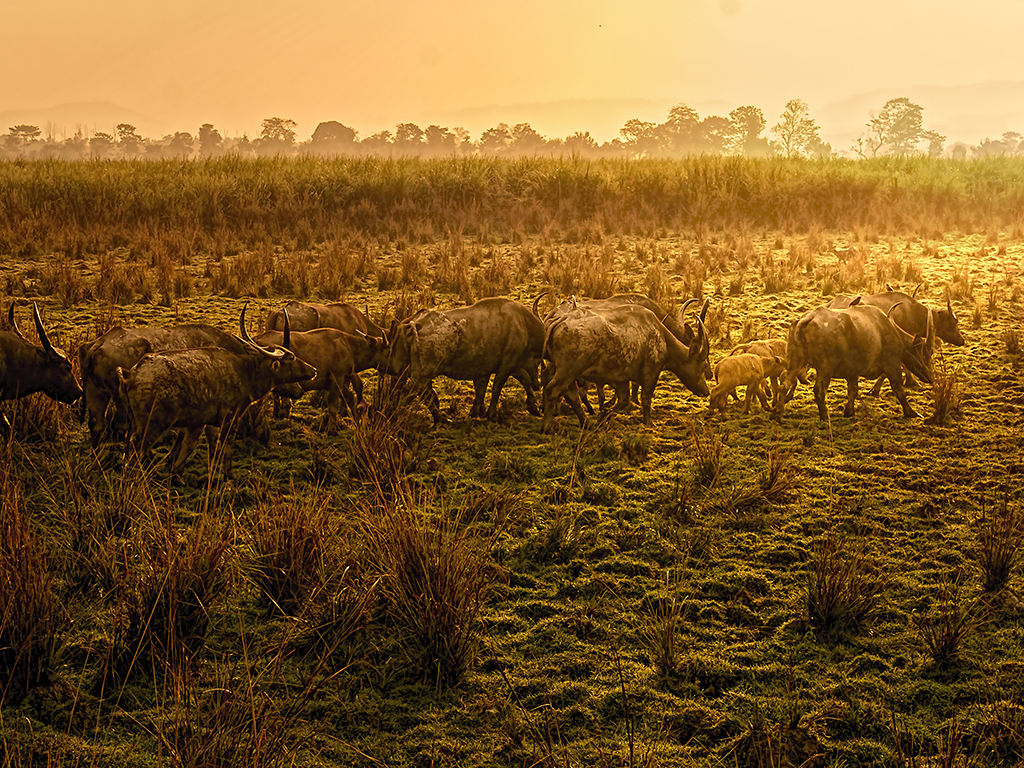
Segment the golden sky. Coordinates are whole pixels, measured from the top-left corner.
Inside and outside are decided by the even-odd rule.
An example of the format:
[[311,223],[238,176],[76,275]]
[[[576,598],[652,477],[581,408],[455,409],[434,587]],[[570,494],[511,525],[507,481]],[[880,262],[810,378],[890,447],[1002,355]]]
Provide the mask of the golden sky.
[[[42,109],[71,102],[111,102],[139,113],[138,130],[147,137],[212,123],[225,135],[258,135],[262,118],[274,116],[296,120],[299,139],[307,138],[321,120],[339,120],[365,136],[401,123],[459,125],[451,116],[471,108],[585,99],[643,99],[658,103],[659,114],[634,116],[661,121],[663,103],[721,104],[719,115],[741,105],[760,106],[771,126],[788,99],[802,98],[810,107],[886,87],[965,85],[1000,80],[1024,81],[1024,54],[1019,38],[1024,26],[1024,0],[943,0],[831,2],[827,0],[523,0],[497,3],[486,0],[248,0],[182,0],[162,4],[124,0],[7,3],[0,32],[0,114]],[[585,123],[573,126],[533,126],[549,137],[592,128]],[[486,126],[468,126],[475,138]]]

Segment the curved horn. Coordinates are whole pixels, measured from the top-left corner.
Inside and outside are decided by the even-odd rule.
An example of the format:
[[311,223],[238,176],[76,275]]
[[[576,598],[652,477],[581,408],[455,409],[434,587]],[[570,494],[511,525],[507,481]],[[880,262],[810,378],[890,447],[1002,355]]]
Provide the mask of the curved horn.
[[916,296],[922,284],[923,283],[919,283],[915,288],[912,294],[911,295],[911,299],[915,299],[916,301]]
[[240,314],[240,331],[242,340],[250,346],[261,353],[274,358],[282,358],[286,352],[282,349],[268,350],[254,341],[249,334],[246,327],[245,314],[247,308],[248,302],[245,302]]
[[951,306],[951,301],[950,292],[947,284],[945,291],[947,304],[947,310],[954,320],[957,318]]
[[243,305],[240,315],[240,335],[243,340],[253,345],[254,343],[247,331],[245,319],[245,314],[248,304],[247,300]]
[[12,301],[9,308],[8,317],[8,321],[11,328],[16,335],[24,340],[25,338],[17,324],[15,316],[15,301]]
[[549,294],[551,290],[545,290],[537,295],[533,302],[532,309],[532,313],[539,318],[540,318],[538,311],[538,306],[540,299]]
[[291,334],[290,331],[290,322],[286,308],[283,310],[284,316],[283,345],[285,349],[290,349]]
[[706,297],[702,306],[701,312],[699,318],[702,324],[705,322],[707,313],[710,303],[710,297]]
[[684,316],[686,311],[690,305],[698,301],[698,298],[691,298],[686,300],[682,306],[679,310],[677,314],[677,320],[681,327],[685,322]]
[[[891,316],[893,311],[904,302],[895,302],[886,313],[887,318],[894,328],[898,330],[903,337],[909,337],[913,340],[913,335],[905,331]],[[930,312],[929,314],[929,323],[930,321]]]
[[53,347],[49,341],[42,323],[41,317],[38,308],[37,304],[33,301],[34,319],[37,333],[43,348],[49,352],[53,352]]

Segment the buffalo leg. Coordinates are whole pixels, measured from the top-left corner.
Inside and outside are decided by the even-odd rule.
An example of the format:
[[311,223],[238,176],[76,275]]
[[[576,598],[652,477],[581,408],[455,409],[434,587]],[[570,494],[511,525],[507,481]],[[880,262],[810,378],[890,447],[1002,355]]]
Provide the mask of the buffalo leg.
[[617,382],[614,387],[615,396],[614,411],[620,413],[630,413],[634,408],[638,398],[642,397],[641,389],[639,384],[634,382]]
[[858,392],[858,384],[859,380],[857,377],[847,378],[848,389],[847,400],[843,412],[844,417],[853,417],[855,410],[855,403]]
[[486,388],[490,377],[488,376],[473,378],[474,394],[474,401],[470,411],[470,418],[484,418],[485,412]]
[[539,417],[541,414],[536,401],[536,391],[541,388],[536,372],[532,377],[528,371],[522,368],[511,375],[523,386],[525,393],[527,410],[531,415]]
[[902,372],[898,374],[889,376],[890,385],[900,404],[903,410],[903,416],[906,418],[913,418],[918,415],[909,404],[902,380]]
[[827,390],[830,382],[830,378],[820,374],[816,379],[813,389],[815,401],[819,412],[820,421],[828,421],[828,416],[826,398]]
[[172,477],[180,477],[184,469],[186,463],[205,427],[202,426],[198,428],[183,430],[176,445],[169,455],[171,460],[170,473]]
[[500,369],[495,372],[492,386],[490,402],[487,413],[488,418],[493,421],[497,419],[498,407],[501,393],[506,383],[512,372],[505,369]]
[[752,400],[756,397],[762,402],[764,408],[764,398],[760,390],[760,381],[756,381],[747,385],[744,400],[743,414],[747,414],[749,413]]

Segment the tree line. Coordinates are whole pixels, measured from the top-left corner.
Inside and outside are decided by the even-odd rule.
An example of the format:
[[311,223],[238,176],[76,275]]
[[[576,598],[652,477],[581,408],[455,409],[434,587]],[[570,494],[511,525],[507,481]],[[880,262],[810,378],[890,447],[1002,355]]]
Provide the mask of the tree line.
[[[113,133],[97,132],[88,135],[79,128],[73,136],[58,141],[49,127],[46,134],[35,125],[15,125],[0,140],[0,159],[184,159],[214,157],[230,154],[242,156],[339,155],[447,156],[452,155],[504,156],[573,155],[589,157],[677,157],[695,154],[758,157],[827,157],[836,153],[820,136],[820,129],[802,99],[789,100],[778,120],[765,134],[767,123],[760,108],[741,105],[726,116],[701,116],[685,103],[672,107],[664,123],[629,119],[615,139],[600,144],[587,132],[577,132],[564,138],[545,138],[527,123],[499,125],[484,131],[475,141],[465,129],[431,125],[424,129],[413,123],[398,123],[394,132],[386,130],[361,138],[354,129],[337,121],[320,122],[308,140],[298,141],[296,121],[278,117],[264,119],[259,137],[224,138],[211,123],[202,124],[197,133],[175,132],[157,140],[141,137],[134,125],[119,123]],[[922,107],[905,97],[890,99],[877,113],[873,112],[859,137],[846,154],[861,157],[926,155],[958,158],[1024,154],[1024,138],[1018,132],[1007,132],[998,140],[986,139],[975,147],[958,142],[946,148],[946,137],[924,127]]]

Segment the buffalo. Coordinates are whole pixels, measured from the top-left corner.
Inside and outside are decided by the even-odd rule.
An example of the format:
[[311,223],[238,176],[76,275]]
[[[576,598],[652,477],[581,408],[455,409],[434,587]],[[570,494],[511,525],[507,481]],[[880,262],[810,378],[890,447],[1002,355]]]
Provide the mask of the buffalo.
[[496,297],[483,299],[470,306],[446,310],[422,310],[400,323],[394,323],[381,342],[375,344],[376,367],[381,373],[406,378],[414,391],[424,397],[436,424],[444,421],[432,383],[434,376],[443,375],[453,380],[473,380],[475,395],[470,417],[483,417],[487,383],[494,375],[490,403],[485,412],[489,419],[496,420],[500,394],[509,377],[515,378],[525,387],[527,408],[532,415],[540,415],[535,399],[535,391],[540,388],[538,373],[544,338],[542,322],[518,301]]
[[583,380],[620,387],[625,383],[636,382],[640,384],[643,419],[645,424],[650,424],[653,393],[661,371],[667,369],[673,372],[690,391],[705,398],[710,393],[703,375],[709,352],[709,341],[702,321],[698,321],[698,332],[689,346],[682,344],[650,310],[638,305],[624,305],[601,311],[579,306],[554,322],[547,331],[544,344],[544,357],[551,362],[545,367],[543,402],[544,407],[543,430],[551,430],[556,405],[563,396],[568,400],[582,427],[587,423],[575,382]]
[[[927,384],[932,381],[924,352],[933,339],[934,328],[929,319],[924,337],[907,333],[891,317],[892,309],[887,313],[872,305],[858,305],[843,309],[819,308],[809,311],[791,325],[788,342],[787,385],[793,385],[799,372],[808,367],[816,368],[814,394],[821,421],[828,420],[825,397],[831,378],[846,378],[848,386],[848,396],[843,412],[846,417],[853,416],[859,378],[887,377],[902,407],[904,417],[911,418],[917,415],[908,403],[902,380],[902,365]],[[783,402],[778,409],[781,414]]]
[[[179,476],[201,433],[206,432],[210,445],[211,471],[213,458],[221,454],[225,476],[231,477],[231,430],[243,412],[277,386],[310,380],[316,375],[316,369],[298,358],[290,351],[278,346],[263,347],[255,343],[246,332],[243,307],[240,320],[241,348],[205,347],[146,353],[130,370],[117,369],[122,398],[128,406],[131,422],[131,442],[139,456],[145,460],[158,440],[170,430],[180,430],[180,434],[168,457],[172,477]],[[214,437],[213,428],[219,428],[219,433]]]
[[[9,308],[8,321],[12,330],[0,332],[0,401],[17,399],[40,391],[58,402],[73,403],[82,396],[82,390],[75,378],[70,361],[63,350],[52,345],[44,328],[37,305],[33,303],[33,315],[40,346],[35,345],[26,339],[18,327],[12,302]],[[0,415],[0,424],[6,432],[10,427],[5,416]]]
[[[934,336],[953,346],[965,346],[965,340],[960,331],[958,318],[952,308],[948,288],[945,293],[946,309],[933,309],[924,305],[911,296],[890,289],[884,292],[854,297],[836,296],[827,306],[833,309],[843,309],[855,302],[859,305],[868,305],[877,307],[887,313],[891,311],[892,318],[900,328],[913,335],[927,337],[929,324],[934,328]],[[871,393],[877,396],[880,392],[884,377],[879,377],[872,388]],[[933,343],[929,342],[924,351],[924,362],[930,363]]]
[[[730,394],[735,395],[737,386],[746,386],[743,414],[748,414],[752,400],[756,397],[764,410],[769,410],[767,399],[762,390],[762,381],[766,378],[771,378],[775,383],[786,370],[786,359],[775,355],[768,357],[749,352],[732,353],[718,362],[713,370],[716,383],[710,394],[710,408],[724,411]],[[773,402],[777,402],[779,395],[779,386],[773,383]]]
[[201,324],[187,324],[167,327],[113,328],[98,338],[80,347],[79,352],[84,392],[84,400],[91,442],[94,447],[108,437],[122,438],[128,430],[128,413],[119,395],[118,367],[127,371],[148,353],[180,349],[207,347],[221,347],[240,354],[247,348],[238,337],[212,326]]
[[[320,328],[333,328],[352,335],[373,337],[379,339],[383,337],[383,330],[369,319],[366,314],[353,305],[345,303],[322,304],[291,301],[282,308],[272,311],[267,317],[264,332],[283,332],[286,316],[292,332],[305,332]],[[373,361],[367,352],[367,345],[353,347],[355,371],[360,372],[374,367]],[[363,403],[363,383],[360,377],[356,376],[350,381],[358,403]],[[275,401],[275,411],[281,410],[280,404]]]

